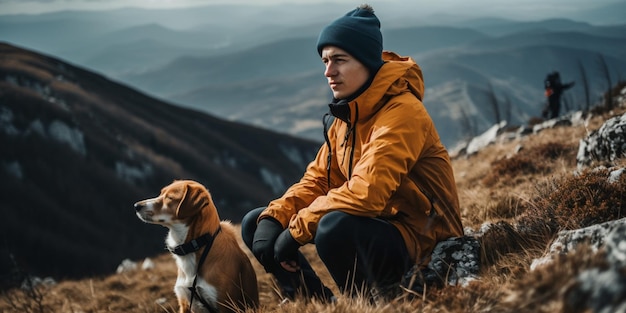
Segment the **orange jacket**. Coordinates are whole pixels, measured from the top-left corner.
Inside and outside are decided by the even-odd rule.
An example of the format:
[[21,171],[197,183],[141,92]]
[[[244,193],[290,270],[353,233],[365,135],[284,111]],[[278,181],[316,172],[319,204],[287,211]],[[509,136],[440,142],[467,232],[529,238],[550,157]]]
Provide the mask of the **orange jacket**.
[[[328,186],[326,166],[329,149],[326,144],[322,145],[314,161],[309,164],[301,180],[289,188],[282,197],[271,202],[258,219],[272,216],[289,229],[295,240],[302,244],[311,242],[314,238],[319,220],[328,212],[336,210],[359,216],[383,218],[396,226],[402,234],[411,257],[417,264],[426,265],[436,243],[450,237],[461,236],[463,231],[459,213],[459,204],[455,182],[449,156],[422,102],[424,87],[421,69],[411,58],[400,56],[392,52],[383,52],[385,63],[380,69],[368,89],[349,103],[351,114],[350,121],[356,121],[353,132],[346,138],[347,124],[336,118],[328,131],[332,156],[330,172],[330,187]],[[352,152],[353,162],[349,161]]]

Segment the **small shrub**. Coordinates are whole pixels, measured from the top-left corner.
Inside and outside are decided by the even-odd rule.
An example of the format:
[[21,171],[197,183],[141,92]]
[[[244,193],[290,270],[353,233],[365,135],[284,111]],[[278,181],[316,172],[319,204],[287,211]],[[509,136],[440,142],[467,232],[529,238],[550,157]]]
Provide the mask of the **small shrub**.
[[2,301],[6,304],[2,306],[7,306],[16,312],[35,313],[41,313],[50,312],[50,306],[45,302],[50,290],[49,286],[44,284],[38,283],[36,279],[30,276],[26,276],[21,287],[8,290],[2,291]]
[[554,160],[561,158],[568,160],[575,160],[575,156],[577,152],[577,147],[559,142],[548,142],[537,146],[522,150],[517,154],[509,158],[501,159],[497,160],[492,163],[492,171],[481,181],[488,186],[492,186],[504,180],[509,180],[518,176],[522,175],[545,174],[550,172],[554,166]]
[[524,175],[542,173],[548,170],[547,165],[539,160],[533,159],[526,155],[518,154],[510,158],[498,160],[492,163],[492,169],[488,175],[482,181],[487,187],[492,186],[499,182],[512,179],[519,175]]
[[516,196],[505,195],[497,201],[490,204],[484,209],[487,220],[494,219],[510,219],[515,217],[525,210],[525,208],[520,198]]
[[541,145],[534,149],[533,156],[542,159],[554,160],[563,157],[575,157],[576,151],[577,153],[577,148],[567,144],[560,142],[550,142]]
[[488,265],[495,263],[498,260],[504,255],[519,250],[522,246],[522,241],[524,240],[518,233],[512,225],[506,222],[500,221],[490,226],[490,228],[480,237],[481,253],[481,259],[483,264]]
[[502,298],[504,300],[498,304],[505,308],[519,308],[514,312],[589,312],[585,298],[574,300],[583,300],[582,304],[572,308],[572,298],[567,296],[580,287],[576,279],[580,273],[590,268],[606,268],[606,257],[600,253],[595,253],[589,246],[583,245],[566,255],[557,255],[554,261],[536,270],[527,272],[524,276],[513,282],[510,287],[506,289]]
[[536,203],[537,207],[553,212],[555,221],[561,229],[577,229],[612,220],[618,219],[626,216],[626,175],[622,175],[617,182],[609,182],[608,178],[609,174],[608,168],[603,170],[586,171],[577,176],[568,177],[561,182],[545,190]]

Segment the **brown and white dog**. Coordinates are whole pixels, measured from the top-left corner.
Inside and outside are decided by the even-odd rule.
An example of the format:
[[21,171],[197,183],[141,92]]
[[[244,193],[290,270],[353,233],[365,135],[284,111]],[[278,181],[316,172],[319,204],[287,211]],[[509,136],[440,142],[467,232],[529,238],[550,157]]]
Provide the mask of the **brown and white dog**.
[[258,308],[258,290],[256,274],[247,255],[243,251],[238,244],[234,227],[228,221],[221,221],[210,194],[204,186],[194,181],[186,180],[177,180],[162,189],[158,197],[141,201],[134,204],[137,216],[144,222],[161,225],[170,229],[166,239],[166,245],[173,254],[178,268],[178,274],[174,289],[181,313],[198,312],[242,312],[249,308]]

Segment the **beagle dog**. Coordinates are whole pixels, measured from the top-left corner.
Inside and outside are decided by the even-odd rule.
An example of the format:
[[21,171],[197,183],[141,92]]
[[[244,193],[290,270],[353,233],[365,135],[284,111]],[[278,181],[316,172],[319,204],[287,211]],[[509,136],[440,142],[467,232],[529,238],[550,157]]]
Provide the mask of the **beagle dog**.
[[175,258],[178,270],[178,274],[174,289],[178,300],[180,313],[201,312],[242,312],[249,308],[258,309],[259,298],[256,274],[248,257],[237,243],[235,227],[228,222],[220,220],[217,210],[207,189],[198,182],[187,180],[177,180],[162,189],[158,197],[141,201],[134,204],[137,216],[146,223],[157,224],[167,227],[169,232],[166,238],[166,246]]

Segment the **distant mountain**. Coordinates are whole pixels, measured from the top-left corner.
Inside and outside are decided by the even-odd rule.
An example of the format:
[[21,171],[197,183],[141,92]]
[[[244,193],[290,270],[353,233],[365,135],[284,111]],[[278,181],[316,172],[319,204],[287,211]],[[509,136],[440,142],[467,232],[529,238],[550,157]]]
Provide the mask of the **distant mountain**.
[[149,90],[155,94],[164,97],[183,92],[192,91],[201,87],[230,83],[247,81],[262,80],[298,74],[316,69],[324,69],[315,49],[315,39],[308,37],[304,38],[286,39],[261,45],[244,51],[215,56],[203,57],[186,57],[180,58],[164,67],[136,75],[123,76],[123,80],[136,87],[143,90]]
[[473,29],[462,27],[436,26],[420,26],[418,27],[413,27],[386,29],[382,30],[384,40],[383,41],[385,49],[394,51],[402,55],[426,53],[436,50],[448,48],[473,42],[478,40],[490,38],[486,34]]
[[135,73],[162,66],[183,55],[191,56],[198,55],[209,55],[228,45],[229,37],[218,30],[194,31],[182,31],[169,29],[158,24],[145,24],[108,32],[82,41],[82,45],[75,44],[59,50],[55,55],[69,55],[74,61],[92,69],[102,70],[108,76],[119,76],[130,73]]
[[563,18],[557,18],[538,21],[515,21],[499,18],[478,18],[455,23],[455,25],[470,28],[482,32],[491,36],[503,36],[523,32],[567,31],[583,31],[594,27],[588,23],[575,21]]
[[615,1],[614,3],[605,5],[598,7],[574,13],[568,18],[581,20],[592,21],[600,25],[619,24],[624,24],[624,16],[623,12],[626,12],[626,2],[622,1]]
[[[385,48],[412,55],[423,69],[426,87],[425,104],[432,116],[446,145],[451,146],[468,134],[461,124],[459,119],[469,119],[477,132],[482,132],[495,123],[496,115],[487,95],[493,91],[502,108],[501,118],[516,124],[525,124],[531,116],[540,116],[545,101],[542,88],[545,75],[554,70],[560,71],[564,81],[577,81],[579,85],[565,94],[564,101],[569,101],[569,108],[583,100],[582,81],[579,62],[585,70],[590,84],[590,94],[595,101],[606,88],[606,81],[600,69],[600,59],[605,58],[614,81],[626,74],[626,40],[590,34],[593,28],[586,28],[586,32],[539,31],[540,27],[504,36],[491,37],[470,29],[445,27],[417,27],[385,31]],[[298,56],[312,53],[315,37],[296,39],[289,39],[253,48],[233,55],[180,60],[162,69],[129,78],[132,84],[146,90],[150,90],[181,105],[192,107],[234,120],[321,141],[322,137],[320,118],[327,109],[326,104],[331,97],[320,66]],[[282,53],[287,52],[282,60],[271,57]],[[315,61],[319,58],[315,55],[309,58]],[[261,55],[270,55],[265,60]]]
[[[529,46],[507,49],[503,48],[479,53],[441,53],[420,59],[424,72],[428,74],[426,81],[430,83],[431,88],[427,88],[425,99],[426,105],[436,124],[445,126],[439,128],[442,137],[449,146],[454,144],[456,140],[468,135],[473,136],[484,131],[497,122],[491,96],[492,92],[497,100],[501,120],[507,120],[510,124],[525,125],[531,117],[539,117],[546,102],[543,89],[543,80],[548,72],[556,70],[560,72],[563,82],[575,82],[574,87],[566,91],[563,96],[562,112],[581,109],[585,105],[581,68],[585,70],[589,84],[591,101],[598,101],[609,86],[601,70],[600,53],[584,49],[578,49],[547,45]],[[605,56],[613,82],[626,72],[626,60]],[[469,121],[473,126],[473,133],[462,124]],[[450,74],[455,73],[454,79]]]
[[[0,16],[0,37],[64,58],[181,106],[190,107],[228,119],[318,141],[322,141],[320,117],[325,111],[330,96],[322,74],[322,66],[314,48],[319,30],[338,15],[330,14],[327,5],[290,5],[214,5],[189,9],[162,10],[124,9],[102,12],[62,12],[30,16]],[[605,87],[599,64],[600,56],[606,57],[613,81],[624,76],[626,24],[620,19],[600,19],[601,12],[609,16],[624,5],[586,5],[598,17],[592,19],[580,14],[575,21],[573,12],[541,12],[542,20],[513,20],[504,16],[478,18],[475,12],[449,12],[434,14],[428,10],[411,11],[415,3],[377,8],[383,23],[384,47],[415,58],[424,70],[427,107],[442,130],[442,138],[447,145],[452,145],[468,133],[457,129],[459,116],[475,121],[476,130],[480,133],[494,123],[489,103],[482,103],[485,92],[494,91],[509,113],[511,122],[522,123],[530,116],[539,114],[544,101],[541,82],[548,71],[560,70],[565,80],[580,80],[579,60],[583,64],[591,83],[591,96],[596,100]],[[582,99],[582,85],[578,85],[566,94],[566,101]],[[351,9],[353,4],[333,6],[333,12]]]
[[[216,52],[227,53],[286,38],[316,35],[320,26],[336,17],[328,14],[328,6],[313,4],[249,5],[227,4],[174,9],[151,9],[128,8],[106,11],[67,11],[48,13],[37,15],[3,15],[0,11],[0,39],[9,42],[68,60],[105,74],[117,76],[126,75],[130,72],[144,72],[148,67],[161,66],[176,59],[160,52],[158,45],[165,45],[167,50],[178,47],[177,57],[194,56],[196,50],[203,50],[205,56],[212,55]],[[102,53],[112,53],[108,59],[127,58],[136,63],[126,62],[127,67],[126,71],[119,71],[117,65],[125,61],[115,61],[112,68],[105,63]],[[349,8],[353,5],[338,6],[334,9],[342,10]],[[151,52],[155,54],[142,61],[141,57]],[[114,51],[118,47],[127,51]],[[162,62],[154,63],[159,56]],[[144,42],[152,43],[142,48]],[[133,45],[133,49],[126,48]]]
[[0,47],[0,145],[0,204],[3,214],[0,224],[0,253],[3,260],[12,254],[18,264],[33,274],[60,277],[90,275],[113,271],[123,258],[134,258],[162,252],[165,228],[143,224],[135,215],[132,205],[139,200],[158,195],[162,187],[176,179],[194,179],[205,185],[212,193],[222,219],[229,219],[238,223],[247,210],[266,204],[299,178],[319,147],[317,143],[241,124],[225,121],[198,111],[179,107],[153,98],[101,76],[56,59],[3,43]]
[[[239,52],[206,57],[186,57],[178,59],[164,67],[136,75],[125,75],[121,79],[143,90],[149,90],[162,97],[167,97],[192,91],[209,86],[218,86],[224,84],[259,80],[278,79],[317,70],[321,74],[323,70],[323,66],[315,49],[317,35],[308,37],[282,39],[278,41],[270,42],[248,49]],[[397,51],[403,54],[424,53],[454,45],[463,44],[485,38],[484,34],[469,29],[445,27],[417,27],[385,30],[385,49]],[[288,89],[282,89],[288,94]]]
[[[119,43],[127,43],[144,40],[157,40],[171,45],[192,48],[208,47],[221,45],[223,41],[227,40],[227,35],[220,32],[219,30],[210,32],[206,31],[175,30],[168,28],[156,23],[144,24],[110,32],[102,35],[98,39],[112,44]],[[221,35],[223,38],[216,38]],[[213,41],[209,42],[208,37]]]
[[195,90],[170,97],[174,102],[200,110],[210,112],[234,121],[242,121],[264,128],[291,134],[321,142],[323,141],[322,126],[322,117],[328,110],[328,103],[332,96],[328,87],[324,76],[317,70],[289,76],[285,78],[271,78],[211,85]]
[[120,77],[124,75],[134,74],[138,72],[146,71],[161,67],[167,64],[183,55],[191,56],[206,55],[210,53],[208,50],[202,49],[181,47],[168,44],[158,40],[146,39],[126,43],[122,43],[105,47],[94,48],[93,52],[81,57],[77,56],[84,65],[91,69],[101,69],[103,74],[112,77]]
[[[518,48],[537,46],[551,46],[562,47],[580,50],[585,50],[600,52],[608,56],[626,60],[626,41],[622,40],[615,40],[617,38],[572,31],[562,32],[550,32],[534,30],[535,31],[526,31],[496,38],[479,39],[469,43],[465,49],[484,52],[491,51],[510,50]],[[624,29],[623,37],[626,37],[626,27]]]

